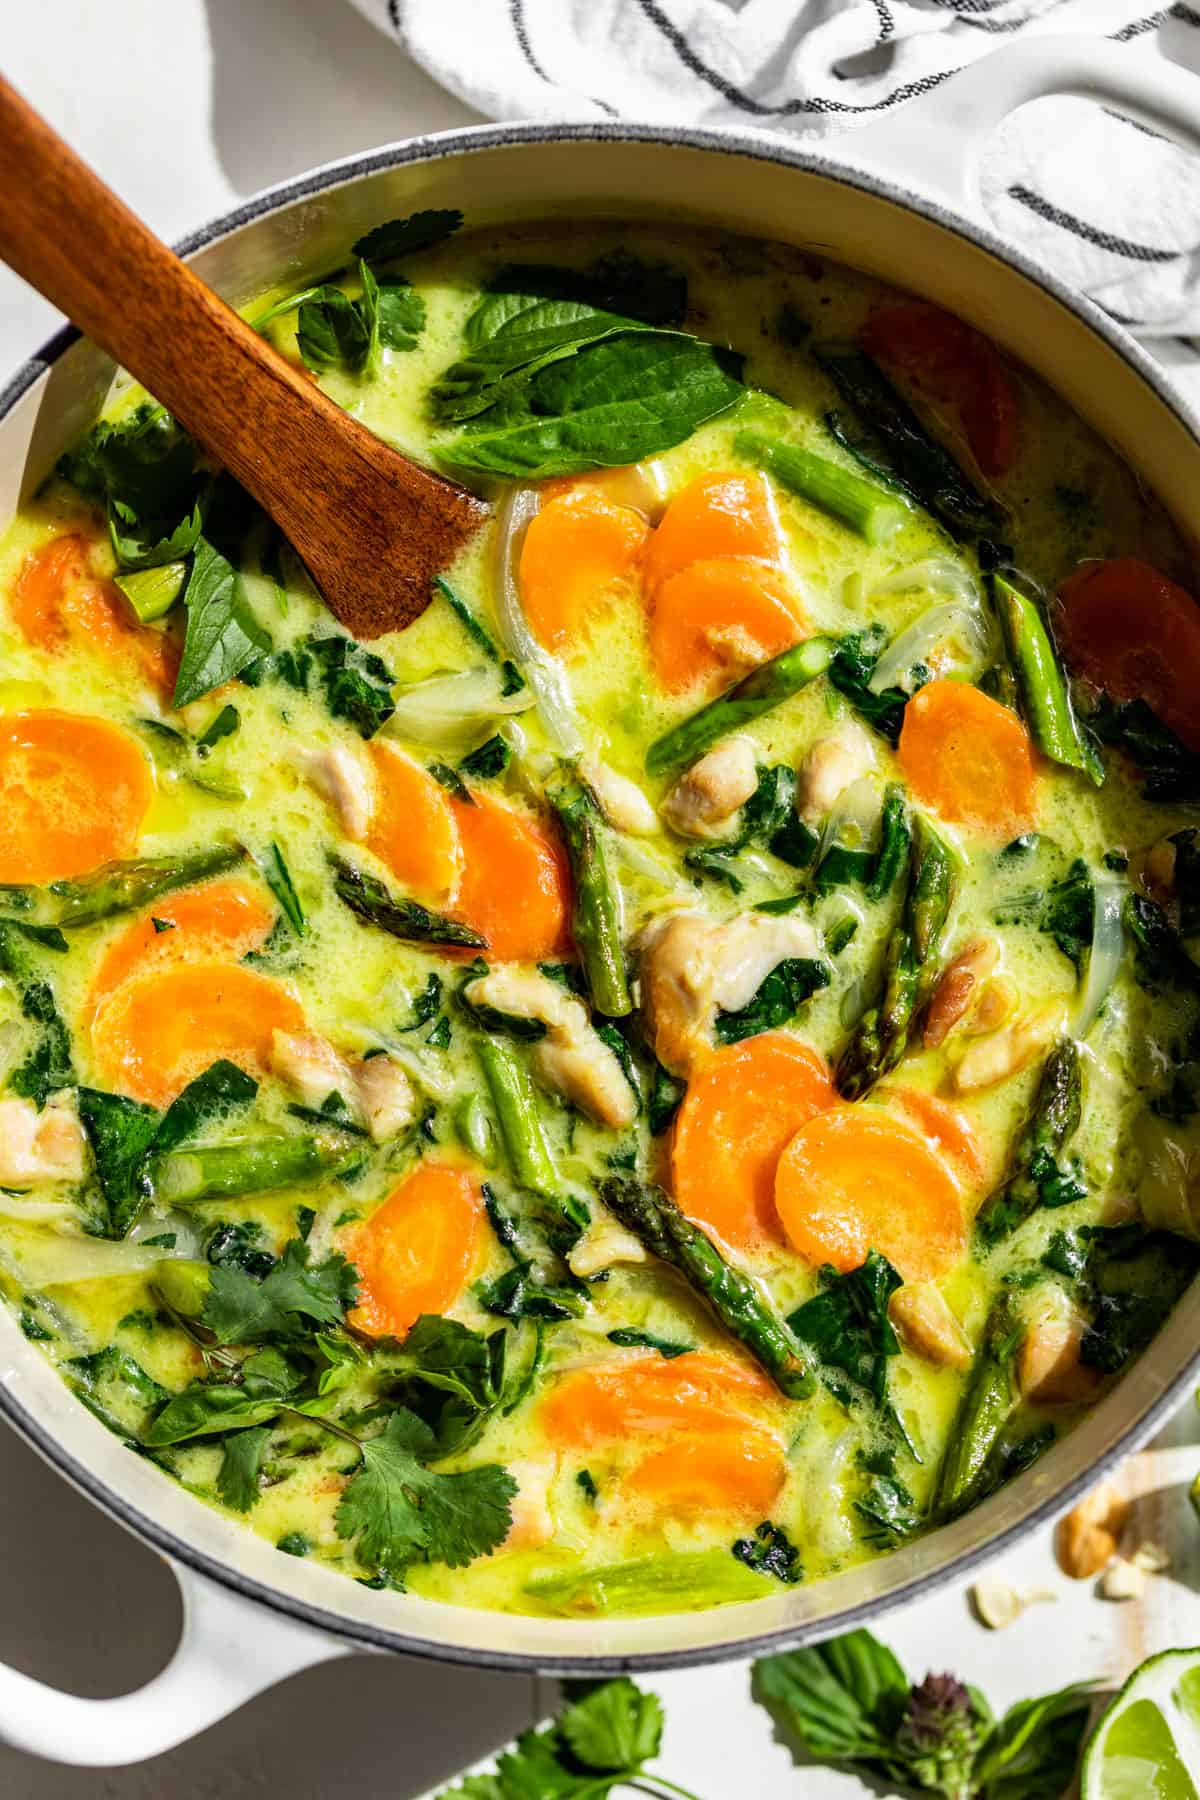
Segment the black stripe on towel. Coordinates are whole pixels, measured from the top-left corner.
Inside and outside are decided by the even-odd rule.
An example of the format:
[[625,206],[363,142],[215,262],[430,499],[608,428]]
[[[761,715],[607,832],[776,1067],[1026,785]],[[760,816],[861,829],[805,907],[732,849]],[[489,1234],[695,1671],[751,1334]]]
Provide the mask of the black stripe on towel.
[[1044,220],[1108,252],[1142,263],[1159,264],[1172,262],[1181,252],[1150,247],[1117,236],[1094,226],[1059,208],[1043,197],[1018,182],[1007,188],[1008,195]]
[[[525,16],[524,0],[509,0],[510,18],[518,45],[527,64],[536,76],[548,86],[557,86],[541,64],[532,47]],[[614,118],[618,117],[617,109],[608,103],[593,96],[586,96],[607,115]]]

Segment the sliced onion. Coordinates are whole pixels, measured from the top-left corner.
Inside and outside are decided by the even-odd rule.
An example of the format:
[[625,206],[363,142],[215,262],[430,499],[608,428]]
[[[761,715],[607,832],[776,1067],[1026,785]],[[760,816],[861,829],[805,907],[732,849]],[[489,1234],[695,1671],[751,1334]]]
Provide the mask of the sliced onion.
[[527,711],[534,702],[529,688],[503,697],[501,672],[490,664],[438,676],[398,689],[394,697],[395,709],[386,729],[416,742],[435,744],[451,742],[484,726],[497,717]]
[[862,776],[842,790],[834,804],[822,832],[815,867],[819,866],[834,846],[853,851],[865,851],[869,849],[875,834],[881,811],[881,798],[879,786],[871,776]]
[[562,664],[541,646],[532,633],[521,606],[517,574],[518,539],[540,506],[537,489],[520,485],[511,491],[498,518],[496,545],[496,605],[499,630],[504,646],[519,666],[534,695],[547,735],[560,754],[570,756],[581,754],[584,742],[580,720]]
[[927,559],[904,567],[874,584],[873,593],[890,593],[929,590],[949,593],[957,596],[965,603],[976,608],[980,606],[980,596],[976,582],[966,567],[950,558],[941,557]]
[[1093,889],[1093,932],[1086,976],[1075,1012],[1074,1033],[1079,1039],[1086,1037],[1116,979],[1124,949],[1122,914],[1125,889],[1123,883],[1113,880],[1096,880]]
[[37,1288],[124,1277],[144,1272],[178,1253],[174,1249],[134,1242],[96,1239],[77,1231],[13,1233],[0,1250],[0,1261],[26,1285]]
[[961,645],[961,655],[955,659],[965,663],[983,659],[987,649],[987,632],[978,606],[955,600],[930,607],[893,640],[880,657],[868,684],[871,692],[878,693],[893,687],[905,689],[911,671],[916,665],[929,662],[934,651],[949,640]]
[[394,1038],[371,1027],[363,1027],[364,1034],[376,1045],[386,1050],[388,1054],[421,1088],[435,1099],[444,1102],[452,1096],[455,1085],[445,1076],[431,1068],[427,1061]]

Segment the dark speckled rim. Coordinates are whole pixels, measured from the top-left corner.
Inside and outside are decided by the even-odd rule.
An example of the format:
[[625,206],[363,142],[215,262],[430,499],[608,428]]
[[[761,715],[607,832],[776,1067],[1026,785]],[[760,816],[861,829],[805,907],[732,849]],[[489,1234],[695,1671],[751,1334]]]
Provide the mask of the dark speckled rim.
[[[788,1626],[725,1644],[626,1656],[544,1656],[469,1648],[432,1641],[315,1605],[251,1578],[198,1548],[119,1495],[59,1441],[39,1417],[0,1381],[0,1413],[29,1444],[104,1512],[164,1555],[271,1611],[365,1649],[417,1655],[444,1663],[518,1674],[584,1677],[692,1667],[755,1656],[850,1629],[954,1583],[1055,1517],[1159,1428],[1200,1374],[1200,1349],[1106,1453],[1011,1526],[932,1573],[810,1625]],[[881,177],[766,136],[709,130],[599,123],[584,125],[481,126],[431,135],[336,161],[263,191],[176,244],[185,258],[286,205],[389,169],[510,147],[595,142],[675,146],[787,167],[874,195],[930,220],[984,250],[1051,295],[1133,368],[1200,446],[1200,414],[1185,401],[1152,357],[1095,305],[990,229]],[[0,392],[0,421],[81,334],[67,326],[51,337]]]

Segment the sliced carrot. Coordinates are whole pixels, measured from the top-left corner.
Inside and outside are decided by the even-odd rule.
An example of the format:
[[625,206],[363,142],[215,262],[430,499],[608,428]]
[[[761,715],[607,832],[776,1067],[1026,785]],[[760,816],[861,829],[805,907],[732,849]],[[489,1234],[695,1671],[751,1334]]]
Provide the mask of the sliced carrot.
[[908,302],[874,311],[858,335],[861,347],[937,399],[956,407],[968,444],[982,472],[989,477],[1003,476],[1014,462],[1019,445],[1019,410],[1016,391],[1001,356],[989,339],[955,316],[925,302]]
[[91,545],[85,536],[71,532],[52,540],[27,558],[18,577],[12,600],[13,619],[28,641],[50,651],[72,648],[96,651],[112,663],[126,663],[164,692],[172,690],[180,654],[173,640],[163,632],[140,625],[116,585],[92,577],[88,561]]
[[694,1350],[672,1359],[640,1359],[616,1365],[576,1369],[559,1376],[540,1406],[540,1420],[547,1435],[556,1445],[577,1447],[634,1437],[725,1429],[757,1417],[778,1397],[771,1383],[756,1368],[715,1353]]
[[695,562],[664,581],[657,591],[649,624],[650,655],[659,683],[675,693],[702,682],[716,686],[788,649],[805,635],[805,626],[784,573],[776,566],[750,558],[729,557]]
[[352,1326],[370,1335],[403,1337],[422,1313],[443,1314],[457,1298],[474,1266],[483,1211],[480,1184],[468,1168],[448,1163],[422,1161],[348,1239],[346,1251],[359,1270],[361,1281],[359,1303],[347,1316]]
[[672,499],[650,541],[645,563],[645,587],[651,596],[667,579],[693,563],[731,557],[747,557],[778,563],[783,555],[783,540],[766,477],[759,473],[725,472],[706,473],[693,481]]
[[457,897],[463,869],[463,851],[448,792],[419,764],[393,747],[377,742],[368,746],[376,780],[376,795],[367,846],[384,861],[401,882],[422,898],[446,905]]
[[1054,610],[1055,633],[1069,668],[1122,702],[1141,698],[1193,751],[1200,751],[1200,716],[1195,699],[1200,683],[1200,608],[1191,594],[1151,565],[1132,557],[1083,564],[1059,589]]
[[116,987],[132,977],[172,963],[227,960],[234,962],[261,945],[271,931],[276,914],[257,889],[237,879],[220,879],[166,896],[154,903],[150,913],[127,926],[110,944],[100,964],[91,986],[91,1005],[96,1009]]
[[650,1503],[656,1513],[682,1518],[713,1514],[736,1515],[747,1520],[766,1519],[786,1480],[787,1466],[779,1443],[766,1433],[744,1428],[684,1437],[638,1461],[621,1484],[630,1498]]
[[110,860],[131,854],[154,793],[150,767],[139,746],[127,733],[97,718],[53,711],[37,711],[0,718],[0,882],[43,882],[81,875]]
[[814,1265],[830,1263],[842,1273],[860,1267],[871,1248],[884,1253],[907,1282],[940,1277],[962,1259],[967,1246],[959,1188],[940,1157],[913,1128],[873,1106],[836,1106],[813,1119],[797,1132],[779,1160],[774,1199],[790,1245]]
[[626,593],[632,592],[650,528],[641,514],[594,491],[580,491],[549,500],[529,522],[521,552],[518,578],[523,608],[532,631],[542,644],[555,652],[581,649],[592,626]]
[[978,1185],[987,1175],[988,1162],[976,1132],[962,1111],[931,1093],[911,1087],[888,1087],[875,1089],[877,1099],[896,1101],[919,1127],[929,1143],[939,1152],[968,1185]]
[[564,953],[569,947],[570,876],[565,856],[557,841],[534,819],[478,791],[470,804],[454,798],[450,803],[462,846],[464,865],[455,913],[486,937],[490,958],[500,961],[535,961]]
[[989,837],[1008,840],[1032,826],[1036,813],[1036,779],[1032,743],[1024,726],[1012,711],[963,681],[936,680],[917,691],[905,709],[898,749],[900,767],[916,799],[950,822]]
[[770,1031],[717,1051],[690,1082],[676,1122],[672,1152],[672,1187],[683,1213],[736,1249],[782,1240],[774,1199],[776,1170],[780,1156],[800,1126],[837,1101],[827,1066],[817,1051],[786,1031]]
[[304,1028],[304,1014],[298,1001],[284,986],[244,966],[204,962],[152,970],[122,984],[101,1004],[92,1026],[93,1051],[103,1079],[113,1090],[159,1106],[167,1105],[187,1083],[218,1059],[228,1059],[252,1074],[267,1072],[274,1030],[294,1033]]

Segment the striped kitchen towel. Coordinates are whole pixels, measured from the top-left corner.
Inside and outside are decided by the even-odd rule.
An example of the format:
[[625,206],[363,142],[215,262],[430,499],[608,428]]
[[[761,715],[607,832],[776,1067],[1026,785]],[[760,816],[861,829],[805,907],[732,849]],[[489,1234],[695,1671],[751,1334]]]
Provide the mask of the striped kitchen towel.
[[[1181,0],[1147,11],[1153,0],[353,0],[354,4],[448,88],[487,117],[544,121],[622,119],[770,129],[818,140],[846,131],[918,96],[1015,33],[1105,35],[1127,46],[1130,57],[1166,56],[1200,72],[1200,1]],[[988,209],[999,228],[1027,247],[1177,363],[1194,354],[1182,340],[1200,331],[1200,170],[1194,157],[1087,101],[1036,101],[1006,123],[989,152],[984,183]]]

